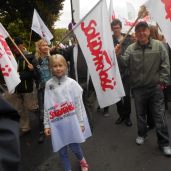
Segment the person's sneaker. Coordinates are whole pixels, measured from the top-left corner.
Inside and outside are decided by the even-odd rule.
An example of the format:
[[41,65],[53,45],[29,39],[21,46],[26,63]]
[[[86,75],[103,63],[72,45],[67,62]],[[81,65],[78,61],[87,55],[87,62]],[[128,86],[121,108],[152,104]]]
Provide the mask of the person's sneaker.
[[103,110],[103,108],[100,108],[100,106],[97,107],[97,112],[99,112]]
[[41,134],[40,132],[40,135],[38,139],[39,144],[40,143],[44,142],[45,138],[45,135],[43,131]]
[[105,111],[101,114],[105,117],[109,116],[109,114],[108,110]]
[[165,146],[167,147],[162,147],[163,154],[169,156],[171,156],[171,150],[170,146]]
[[121,116],[116,120],[116,122],[114,123],[118,124],[122,123],[125,119],[125,117]]
[[146,137],[144,138],[139,136],[136,138],[136,142],[139,146],[140,145],[144,144],[144,141],[148,138]]
[[87,164],[85,158],[83,156],[83,160],[79,161],[78,160],[78,164],[80,164],[81,168],[82,171],[88,171],[89,164]]
[[130,118],[127,118],[125,121],[126,125],[128,126],[132,126],[132,122]]

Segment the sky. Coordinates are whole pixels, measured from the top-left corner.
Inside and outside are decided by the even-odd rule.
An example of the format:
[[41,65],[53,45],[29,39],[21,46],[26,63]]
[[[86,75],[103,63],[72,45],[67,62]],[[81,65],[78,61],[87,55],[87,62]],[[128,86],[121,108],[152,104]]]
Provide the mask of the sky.
[[[147,0],[113,0],[113,6],[115,13],[116,18],[117,18],[119,14],[126,18],[128,18],[127,13],[127,9],[126,2],[128,2],[132,4],[135,10],[136,16],[137,17],[140,6],[144,4]],[[68,28],[68,25],[71,21],[71,7],[70,0],[65,0],[64,3],[64,8],[59,12],[63,13],[60,18],[60,19],[61,20],[56,22],[54,27],[57,28]],[[80,19],[82,19],[96,4],[99,0],[80,0]],[[107,4],[108,8],[109,6],[110,0],[106,0]]]

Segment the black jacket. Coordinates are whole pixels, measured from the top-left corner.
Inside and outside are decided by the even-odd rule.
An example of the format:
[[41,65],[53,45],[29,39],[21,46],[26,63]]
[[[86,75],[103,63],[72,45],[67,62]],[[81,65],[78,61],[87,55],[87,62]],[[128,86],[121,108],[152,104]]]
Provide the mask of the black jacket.
[[[18,66],[17,72],[19,73],[21,81],[20,84],[19,83],[15,89],[15,93],[29,93],[33,91],[33,82],[32,78],[34,74],[34,71],[30,71],[28,67],[28,64],[27,63],[21,54],[17,55],[19,56],[13,55],[17,58],[16,59]],[[32,55],[32,52],[24,51],[23,53],[24,55],[31,64],[32,62],[32,61],[34,57],[34,55]]]
[[20,118],[20,115],[16,109],[8,102],[1,97],[1,94],[0,97],[0,171],[10,171],[12,170],[17,171],[19,170],[20,154],[20,143],[19,138],[20,126],[19,122]]
[[[123,55],[128,46],[131,44],[131,38],[129,34],[122,44],[121,55]],[[129,68],[123,69],[121,69],[119,68],[121,76],[121,78],[123,78],[127,76],[128,74]],[[120,43],[118,41],[114,36],[115,35],[111,36],[113,37],[114,46],[115,46]],[[126,35],[122,33],[123,37]]]

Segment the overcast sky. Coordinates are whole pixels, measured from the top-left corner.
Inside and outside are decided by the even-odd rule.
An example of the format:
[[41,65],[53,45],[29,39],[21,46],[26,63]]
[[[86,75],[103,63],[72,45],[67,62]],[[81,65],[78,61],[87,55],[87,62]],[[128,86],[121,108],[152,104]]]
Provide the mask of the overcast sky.
[[[118,17],[118,14],[122,15],[123,17],[128,18],[127,15],[127,9],[126,2],[128,2],[132,4],[135,10],[136,16],[136,18],[140,7],[140,6],[144,4],[147,0],[113,0],[113,6],[115,13],[116,17]],[[70,0],[65,0],[64,5],[64,7],[62,11],[59,12],[63,13],[60,18],[60,21],[57,21],[55,24],[55,28],[68,28],[68,25],[71,21],[71,9]],[[80,19],[84,17],[94,6],[99,0],[80,0]],[[109,6],[110,0],[106,0],[107,4],[108,8]]]

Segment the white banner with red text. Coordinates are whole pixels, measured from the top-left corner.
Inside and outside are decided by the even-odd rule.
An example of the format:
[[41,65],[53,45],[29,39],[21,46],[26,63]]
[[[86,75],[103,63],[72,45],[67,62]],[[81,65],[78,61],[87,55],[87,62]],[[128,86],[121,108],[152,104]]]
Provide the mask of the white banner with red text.
[[114,104],[120,100],[125,94],[122,83],[115,54],[113,40],[112,40],[110,24],[108,19],[109,15],[107,7],[106,0],[100,0],[95,6],[73,29],[74,33],[75,33],[87,63],[88,67],[95,89],[97,96],[98,101],[101,108]]
[[144,4],[152,16],[158,24],[164,36],[170,47],[171,47],[171,30],[170,32],[171,28],[171,1],[169,0],[149,0]]
[[10,94],[14,92],[15,88],[21,81],[17,72],[17,65],[16,60],[15,60],[13,55],[6,42],[1,32],[0,33],[0,67],[5,81],[8,88],[8,90]]

